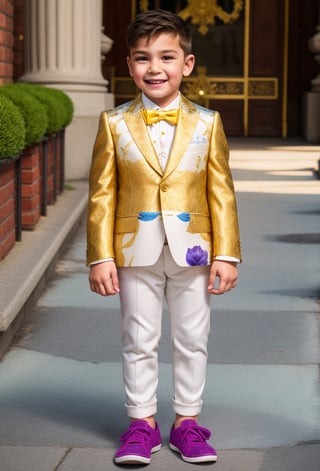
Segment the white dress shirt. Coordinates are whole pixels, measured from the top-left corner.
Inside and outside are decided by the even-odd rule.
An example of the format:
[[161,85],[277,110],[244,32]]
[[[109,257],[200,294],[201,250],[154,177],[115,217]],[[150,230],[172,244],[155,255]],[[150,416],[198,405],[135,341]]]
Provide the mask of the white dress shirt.
[[[147,126],[151,139],[153,145],[159,158],[160,164],[163,170],[165,169],[174,139],[176,126],[164,120],[160,120],[160,121],[154,124]],[[160,110],[160,107],[154,103],[142,93],[142,99],[144,107],[148,109]],[[161,108],[161,110],[166,110],[179,109],[180,95],[178,95],[169,105],[164,108]]]

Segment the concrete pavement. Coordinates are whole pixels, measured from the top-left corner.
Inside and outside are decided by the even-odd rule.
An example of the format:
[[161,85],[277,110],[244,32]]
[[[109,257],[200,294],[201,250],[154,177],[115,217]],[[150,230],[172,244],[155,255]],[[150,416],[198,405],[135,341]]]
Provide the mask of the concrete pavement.
[[[237,289],[221,297],[212,298],[212,330],[210,338],[208,376],[201,423],[213,431],[212,443],[218,448],[219,458],[213,469],[219,471],[318,471],[320,467],[319,307],[320,279],[320,207],[319,203],[320,181],[315,178],[312,170],[319,158],[320,148],[302,142],[289,140],[231,139],[231,160],[238,200],[244,262],[240,267],[240,279]],[[112,459],[120,435],[127,425],[123,404],[124,398],[121,379],[119,302],[117,297],[105,299],[89,293],[85,263],[85,216],[80,217],[85,199],[79,197],[76,205],[79,212],[79,228],[59,259],[54,272],[48,280],[34,308],[29,310],[25,321],[10,349],[0,364],[0,471],[96,471],[117,469]],[[160,351],[159,415],[158,420],[163,434],[163,449],[155,454],[149,467],[151,471],[195,469],[195,465],[184,463],[166,446],[173,415],[171,409],[171,377],[169,329],[165,310]],[[39,259],[39,251],[28,246],[34,260]],[[62,196],[55,206],[63,205],[65,214],[69,214]],[[19,259],[16,254],[14,270],[19,273]],[[77,190],[84,195],[83,182]],[[29,257],[28,271],[32,273],[32,264]],[[3,287],[3,280],[0,268],[0,282]],[[25,259],[20,270],[25,270]]]

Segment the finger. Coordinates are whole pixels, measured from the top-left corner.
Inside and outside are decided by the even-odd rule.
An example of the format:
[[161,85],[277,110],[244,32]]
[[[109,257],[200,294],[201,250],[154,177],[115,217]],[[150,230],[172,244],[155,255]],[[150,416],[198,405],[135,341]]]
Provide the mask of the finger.
[[215,289],[218,290],[219,288],[220,282],[220,278],[215,271],[211,271],[208,284],[208,290],[210,291]]
[[224,293],[225,292],[218,290],[220,289],[213,288],[215,289],[210,289],[209,292],[210,294],[217,295],[223,295]]
[[99,281],[91,281],[90,284],[91,291],[102,296],[107,296],[109,293],[109,289],[107,285],[107,284],[104,283]]
[[111,281],[114,292],[115,293],[119,293],[120,291],[119,282],[118,278],[116,274],[112,274],[112,277],[110,281]]
[[228,288],[228,281],[224,279],[220,279],[220,284],[219,282],[218,290],[223,293],[224,292],[226,292]]
[[208,290],[211,294],[220,295],[225,293],[231,291],[232,288],[235,287],[236,283],[235,282],[231,282],[221,279],[218,285],[216,286],[210,286],[209,285]]
[[95,293],[96,293],[102,296],[106,296],[107,295],[107,291],[105,285],[102,283],[97,283],[95,286],[95,290],[94,288]]
[[[107,280],[104,285],[104,295],[113,295],[117,294],[120,290],[119,290],[117,278],[114,282],[112,278],[111,278]],[[115,282],[115,286],[114,284]]]
[[105,296],[111,295],[115,293],[114,292],[112,281],[111,278],[107,280],[103,283],[103,289],[101,286],[101,294]]
[[208,289],[209,293],[217,295],[223,294],[224,292],[222,289],[222,285],[221,281],[219,277],[217,277],[214,284],[210,285],[209,285]]

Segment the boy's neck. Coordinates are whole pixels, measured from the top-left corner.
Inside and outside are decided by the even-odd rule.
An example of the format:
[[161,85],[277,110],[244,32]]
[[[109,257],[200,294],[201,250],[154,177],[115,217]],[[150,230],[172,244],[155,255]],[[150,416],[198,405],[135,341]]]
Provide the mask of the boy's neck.
[[180,92],[178,92],[178,94],[169,104],[164,107],[161,107],[156,103],[151,100],[142,92],[142,98],[143,104],[145,108],[150,108],[159,109],[157,108],[164,109],[168,109],[177,108],[179,107],[180,97]]

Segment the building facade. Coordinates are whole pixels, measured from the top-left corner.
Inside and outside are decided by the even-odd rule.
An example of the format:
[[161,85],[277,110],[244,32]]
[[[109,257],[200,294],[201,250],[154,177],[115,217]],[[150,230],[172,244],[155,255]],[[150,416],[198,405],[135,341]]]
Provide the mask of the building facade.
[[90,166],[92,149],[97,130],[98,117],[101,111],[114,105],[113,97],[108,88],[108,82],[103,76],[101,67],[103,56],[112,47],[112,41],[102,32],[102,0],[0,0],[0,32],[3,24],[3,40],[0,39],[0,63],[3,56],[3,75],[0,67],[0,84],[12,81],[22,81],[30,83],[45,85],[63,90],[70,96],[74,105],[74,118],[66,130],[65,145],[65,174],[67,179],[87,178]]
[[75,117],[68,129],[66,156],[66,178],[83,178],[88,174],[92,144],[96,133],[97,119],[101,110],[122,103],[135,95],[136,89],[127,71],[125,36],[126,27],[138,12],[153,8],[162,8],[176,12],[189,23],[193,34],[193,47],[197,60],[193,75],[183,81],[182,90],[189,98],[221,112],[227,136],[270,137],[302,137],[314,142],[320,141],[320,76],[319,72],[320,40],[319,0],[164,0],[0,0],[0,84],[20,80],[57,87],[69,94],[75,105]]
[[103,21],[106,32],[114,41],[114,46],[104,63],[104,75],[109,79],[116,103],[121,103],[134,95],[135,90],[126,70],[126,48],[124,40],[126,26],[137,12],[152,8],[163,8],[180,14],[190,25],[193,35],[193,47],[196,58],[196,65],[193,75],[183,82],[182,91],[192,99],[221,112],[228,136],[266,136],[271,137],[304,136],[306,132],[306,124],[305,95],[312,90],[312,81],[317,75],[319,67],[308,44],[310,39],[316,35],[319,22],[319,0],[302,1],[298,0],[169,0],[106,0],[104,4]]

